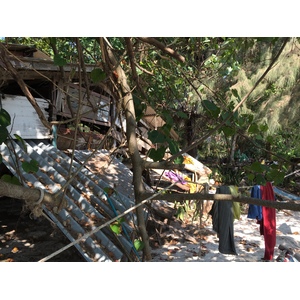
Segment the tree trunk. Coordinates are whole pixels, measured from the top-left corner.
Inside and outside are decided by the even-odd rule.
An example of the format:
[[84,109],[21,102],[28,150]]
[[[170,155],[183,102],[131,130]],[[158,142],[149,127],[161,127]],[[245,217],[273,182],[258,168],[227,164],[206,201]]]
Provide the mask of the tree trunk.
[[35,188],[29,188],[13,184],[0,180],[0,196],[12,198],[22,200],[24,200],[29,209],[31,210],[37,207],[37,206],[41,207],[41,203],[45,204],[49,209],[53,209],[58,208],[61,202],[61,197],[55,197],[55,195]]
[[234,163],[235,159],[234,157],[235,155],[236,146],[237,136],[239,135],[235,134],[234,134],[232,138],[231,148],[230,153],[230,163]]
[[[115,86],[119,88],[120,96],[121,94],[122,107],[124,111],[126,120],[126,135],[128,144],[129,154],[131,159],[133,170],[133,180],[135,199],[136,204],[138,204],[142,201],[141,197],[145,191],[142,178],[142,173],[144,166],[138,150],[136,135],[136,129],[137,125],[136,120],[134,104],[132,94],[129,85],[128,85],[126,76],[123,70],[117,62],[110,48],[105,46],[106,44],[103,39],[100,39],[101,50],[103,51],[103,55],[106,55],[105,59],[106,65],[110,70],[106,70],[106,74],[112,74],[111,78],[114,82]],[[138,226],[144,245],[144,254],[145,260],[150,261],[151,259],[151,251],[148,234],[146,228],[144,212],[143,206],[138,206],[136,211]]]

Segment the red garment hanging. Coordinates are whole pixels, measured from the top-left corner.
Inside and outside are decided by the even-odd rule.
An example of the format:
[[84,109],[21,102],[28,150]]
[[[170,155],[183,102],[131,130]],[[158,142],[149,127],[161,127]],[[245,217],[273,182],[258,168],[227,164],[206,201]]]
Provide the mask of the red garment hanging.
[[[265,236],[264,237],[265,245],[265,249],[264,260],[271,260],[273,259],[275,244],[276,246],[276,212],[275,208],[272,208],[263,206],[262,209],[262,219],[260,223],[260,233]],[[267,182],[265,186],[261,186],[261,200],[275,201],[275,197],[272,185],[270,182]]]

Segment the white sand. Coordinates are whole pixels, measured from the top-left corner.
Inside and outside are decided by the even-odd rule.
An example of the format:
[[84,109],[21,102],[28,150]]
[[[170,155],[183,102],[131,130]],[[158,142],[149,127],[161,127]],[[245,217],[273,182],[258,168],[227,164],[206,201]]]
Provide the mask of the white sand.
[[[247,219],[247,215],[241,215],[241,220],[234,220],[234,233],[235,245],[238,255],[229,255],[223,254],[218,251],[218,241],[217,234],[213,231],[211,222],[204,228],[212,233],[204,237],[194,236],[195,240],[194,242],[188,240],[182,241],[176,240],[176,236],[172,243],[166,243],[158,249],[153,249],[153,262],[260,262],[264,255],[265,247],[264,238],[259,231],[259,226],[254,219]],[[281,252],[278,248],[279,244],[283,244],[290,248],[296,249],[300,249],[300,212],[289,211],[286,213],[282,211],[276,211],[276,244],[274,250],[274,257],[272,261],[276,262],[276,259]],[[201,249],[205,255],[199,255]]]

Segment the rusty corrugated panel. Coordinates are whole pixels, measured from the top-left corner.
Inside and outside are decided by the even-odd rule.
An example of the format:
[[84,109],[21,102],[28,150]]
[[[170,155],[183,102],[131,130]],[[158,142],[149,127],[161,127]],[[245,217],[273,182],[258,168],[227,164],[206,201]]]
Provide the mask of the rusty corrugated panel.
[[[107,202],[103,188],[110,185],[105,182],[87,169],[83,168],[68,186],[65,198],[68,206],[56,214],[43,206],[45,212],[72,243],[79,237],[87,233],[116,216]],[[24,186],[35,186],[46,190],[51,193],[57,193],[67,181],[68,170],[72,168],[72,173],[76,172],[80,164],[74,161],[71,167],[71,159],[65,154],[51,145],[47,145],[43,143],[36,144],[32,141],[27,141],[27,153],[14,141],[10,141],[7,146],[3,143],[0,148],[4,163],[13,174],[19,178],[24,177]],[[126,253],[131,253],[130,257],[134,260],[136,255],[133,250],[133,244],[124,233],[116,236],[107,227],[102,229],[85,240],[75,245],[78,250],[87,261],[100,261],[98,262],[118,261],[126,259]],[[29,174],[22,171],[21,160],[29,161],[34,158],[39,164],[39,171],[33,174]],[[121,212],[132,205],[126,197],[122,197],[122,202],[117,199],[113,199],[116,208]],[[134,229],[126,223],[126,228],[129,233]],[[16,162],[12,150],[16,153],[18,159]],[[21,177],[16,170],[20,169]],[[132,218],[129,214],[128,218]]]

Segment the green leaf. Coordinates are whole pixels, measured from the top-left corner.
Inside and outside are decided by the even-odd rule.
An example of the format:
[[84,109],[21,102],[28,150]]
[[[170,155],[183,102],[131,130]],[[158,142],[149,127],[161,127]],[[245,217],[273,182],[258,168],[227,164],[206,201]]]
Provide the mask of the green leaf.
[[121,234],[121,230],[122,232],[121,227],[119,224],[111,224],[110,227],[112,231],[116,234]]
[[222,130],[226,137],[228,137],[234,135],[235,131],[232,127],[224,126],[223,125]]
[[1,144],[6,141],[9,133],[8,132],[7,128],[2,126],[0,126],[0,144]]
[[257,174],[255,180],[256,178],[256,184],[260,185],[264,185],[266,184],[266,180],[264,176],[261,174]]
[[241,126],[247,125],[252,123],[254,117],[252,116],[254,115],[248,114],[241,114],[239,118],[238,119],[238,124]]
[[122,217],[117,220],[119,224],[123,224],[121,223],[125,222],[125,217]]
[[59,66],[64,66],[68,63],[67,62],[61,55],[57,54],[55,55],[54,56],[54,65]]
[[259,130],[262,132],[266,132],[268,130],[268,126],[265,122],[264,124],[259,125]]
[[164,109],[161,113],[161,116],[166,123],[164,126],[167,125],[169,128],[169,130],[174,122],[173,118],[169,111],[165,110]]
[[17,134],[14,134],[15,138],[19,141],[21,142],[23,149],[27,154],[27,146],[23,138]]
[[50,43],[54,45],[58,44],[57,43],[57,39],[54,37],[50,37],[49,40]]
[[96,68],[91,71],[91,78],[94,83],[97,83],[104,80],[106,77],[106,75],[104,71],[103,70],[99,68]]
[[148,156],[152,159],[154,160],[152,161],[161,161],[163,158],[165,154],[166,149],[165,147],[161,147],[157,149],[158,150],[151,148],[148,152]]
[[248,130],[248,133],[256,134],[259,133],[259,129],[257,124],[256,123],[252,123],[254,124],[251,124]]
[[176,158],[175,157],[174,163],[177,164],[183,164],[184,160],[183,156],[182,155],[180,156]]
[[21,185],[21,184],[18,178],[14,176],[12,176],[11,183],[17,185]]
[[136,118],[137,123],[142,117],[143,117],[147,107],[146,103],[142,102],[141,99],[140,99],[134,95],[133,96],[135,110]]
[[186,213],[185,209],[181,206],[179,206],[175,215],[177,218],[183,221],[184,221],[184,218]]
[[21,185],[21,183],[19,181],[17,177],[8,175],[9,174],[5,174],[1,177],[1,181],[2,180],[5,182],[17,185]]
[[255,172],[260,173],[264,172],[266,170],[266,166],[262,164],[259,162],[255,162],[251,164],[250,169]]
[[180,150],[180,149],[177,142],[174,141],[170,139],[168,139],[169,147],[171,154],[173,155],[179,152]]
[[166,136],[159,131],[157,130],[153,130],[148,133],[148,137],[153,144],[159,143],[163,143],[167,141],[167,140]]
[[220,113],[220,108],[218,107],[212,102],[208,100],[203,100],[201,103],[204,109],[211,114],[214,118],[218,117],[219,113]]
[[274,141],[274,137],[272,136],[267,136],[266,138],[266,142],[270,143],[271,145]]
[[37,161],[32,159],[30,162],[25,161],[22,163],[22,167],[25,172],[30,173],[34,173],[38,171],[39,169],[39,165]]
[[1,126],[6,127],[10,125],[11,123],[11,118],[9,114],[6,110],[2,108],[0,111],[0,125],[3,125]]
[[144,245],[143,241],[139,240],[140,239],[135,239],[134,242],[134,246],[137,251],[139,251],[143,250],[144,246]]
[[182,111],[178,111],[177,113],[176,111],[177,116],[183,119],[188,119],[188,115]]
[[247,176],[250,181],[253,181],[255,177],[255,175],[251,173],[250,172]]
[[229,112],[225,111],[226,112],[222,112],[221,115],[222,119],[227,121],[224,123],[228,126],[232,125],[231,124],[230,120],[230,116],[231,114]]
[[236,89],[231,89],[232,94],[237,98],[240,100],[241,100],[239,95]]
[[267,176],[268,180],[273,182],[275,186],[276,185],[283,183],[285,177],[285,173],[276,169],[271,169],[270,172],[268,172]]

